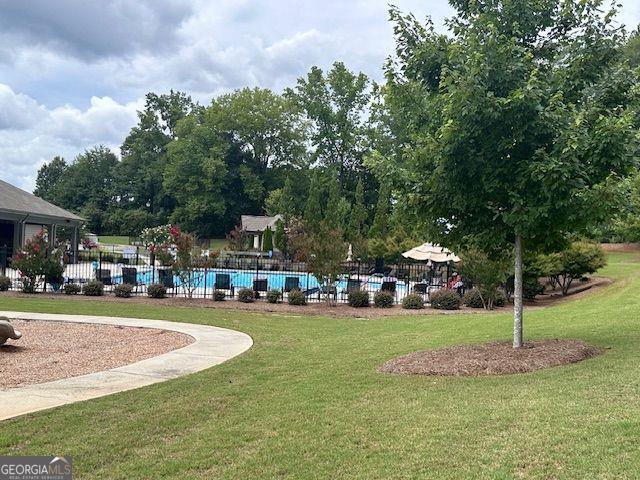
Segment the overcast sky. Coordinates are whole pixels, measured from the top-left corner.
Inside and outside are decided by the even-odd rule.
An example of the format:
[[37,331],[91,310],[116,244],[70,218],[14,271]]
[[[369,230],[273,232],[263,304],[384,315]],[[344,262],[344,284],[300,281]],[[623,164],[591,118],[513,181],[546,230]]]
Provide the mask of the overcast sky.
[[[392,31],[387,19],[388,2],[383,0],[67,0],[0,0],[0,178],[31,191],[38,167],[57,154],[69,160],[89,146],[102,143],[116,150],[136,120],[136,110],[140,108],[146,91],[167,92],[170,88],[186,91],[203,104],[217,94],[244,86],[261,86],[278,90],[291,85],[315,64],[324,68],[338,60],[379,80],[384,59],[393,51]],[[451,12],[444,0],[398,0],[392,3],[422,19],[429,14],[439,26]],[[634,27],[640,20],[640,1],[622,0],[623,6],[620,22]]]

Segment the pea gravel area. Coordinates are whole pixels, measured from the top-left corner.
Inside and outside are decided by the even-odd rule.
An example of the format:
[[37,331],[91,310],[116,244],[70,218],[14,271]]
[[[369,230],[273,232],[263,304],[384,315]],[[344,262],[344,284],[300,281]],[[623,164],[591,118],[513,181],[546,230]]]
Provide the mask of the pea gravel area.
[[510,341],[492,342],[484,344],[453,346],[435,350],[421,351],[395,358],[385,363],[380,369],[383,373],[446,376],[466,376],[499,375],[531,372],[536,370],[578,362],[598,355],[605,350],[579,340],[550,339],[529,341],[522,348],[514,349]]
[[22,339],[9,341],[0,347],[0,389],[4,390],[17,387],[35,384],[97,372],[122,366],[159,355],[185,346],[195,341],[191,336],[177,332],[155,329],[62,322],[12,320],[13,327],[22,332]]

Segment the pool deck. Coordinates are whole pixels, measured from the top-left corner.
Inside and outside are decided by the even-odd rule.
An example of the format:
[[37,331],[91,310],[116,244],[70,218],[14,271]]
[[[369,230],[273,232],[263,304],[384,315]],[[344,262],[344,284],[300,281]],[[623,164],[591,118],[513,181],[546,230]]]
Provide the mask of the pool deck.
[[237,331],[211,326],[167,321],[118,317],[48,314],[4,311],[0,311],[0,316],[6,316],[12,319],[38,320],[125,326],[169,330],[186,334],[194,338],[194,342],[184,347],[161,355],[109,370],[33,385],[4,390],[0,390],[0,421],[26,414],[67,404],[99,397],[146,386],[200,371],[222,363],[246,351],[253,345],[253,341],[249,335]]

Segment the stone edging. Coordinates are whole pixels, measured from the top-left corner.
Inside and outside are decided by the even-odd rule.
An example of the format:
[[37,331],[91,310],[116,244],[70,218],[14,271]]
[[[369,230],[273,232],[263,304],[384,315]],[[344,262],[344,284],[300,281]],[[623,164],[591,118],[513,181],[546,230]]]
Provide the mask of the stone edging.
[[138,388],[200,371],[228,360],[248,350],[254,342],[248,334],[228,329],[204,325],[145,319],[116,317],[50,314],[0,311],[0,316],[6,316],[12,319],[56,321],[149,328],[176,331],[193,337],[195,341],[186,346],[161,355],[109,370],[63,379],[41,384],[31,385],[0,391],[0,420],[6,419],[58,406],[99,397],[127,390]]

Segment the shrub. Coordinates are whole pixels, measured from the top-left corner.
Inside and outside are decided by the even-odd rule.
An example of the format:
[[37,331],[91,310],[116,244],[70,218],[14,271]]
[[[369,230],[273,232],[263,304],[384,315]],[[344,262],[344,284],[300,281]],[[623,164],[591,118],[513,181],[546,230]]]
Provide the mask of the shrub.
[[238,300],[241,302],[246,303],[250,303],[254,302],[255,298],[255,294],[253,290],[249,288],[243,288],[238,291]]
[[159,299],[167,297],[166,296],[166,288],[161,284],[156,283],[154,284],[150,284],[147,288],[147,293],[148,297],[153,298]]
[[349,306],[356,308],[369,307],[369,293],[364,290],[353,290],[348,293],[348,302]]
[[63,289],[64,294],[69,295],[76,295],[80,293],[81,293],[82,289],[80,285],[78,284],[73,283],[69,283],[64,285],[62,289]]
[[494,298],[493,305],[498,307],[502,307],[505,306],[507,300],[506,296],[501,290],[497,290],[495,293]]
[[471,308],[485,308],[481,296],[480,291],[474,288],[465,293],[462,299],[462,303],[467,306]]
[[266,297],[267,301],[270,303],[279,303],[283,294],[280,291],[275,289],[272,289],[267,292]]
[[306,297],[302,291],[298,290],[293,290],[289,292],[288,297],[288,303],[291,305],[302,306],[307,304],[307,300]]
[[459,309],[461,303],[461,299],[459,295],[455,292],[448,289],[445,288],[438,290],[430,295],[430,302],[432,307],[436,309],[449,310],[454,310]]
[[409,294],[403,298],[402,305],[403,309],[420,309],[424,308],[424,301],[422,296],[418,294]]
[[215,290],[213,293],[213,301],[219,302],[220,301],[225,301],[226,299],[226,294],[224,291],[220,290]]
[[525,299],[532,300],[538,295],[542,294],[544,291],[544,286],[539,282],[538,278],[529,276],[525,276],[523,279],[523,296]]
[[6,276],[0,276],[0,291],[8,291],[11,287],[12,283],[11,279]]
[[133,286],[129,284],[119,284],[114,286],[114,293],[116,297],[125,298],[130,298],[133,290]]
[[82,293],[87,296],[102,296],[104,293],[104,287],[103,283],[97,280],[91,280],[84,285],[82,289]]
[[374,296],[374,303],[375,307],[380,308],[392,308],[395,299],[393,294],[389,292],[385,291],[377,291]]

